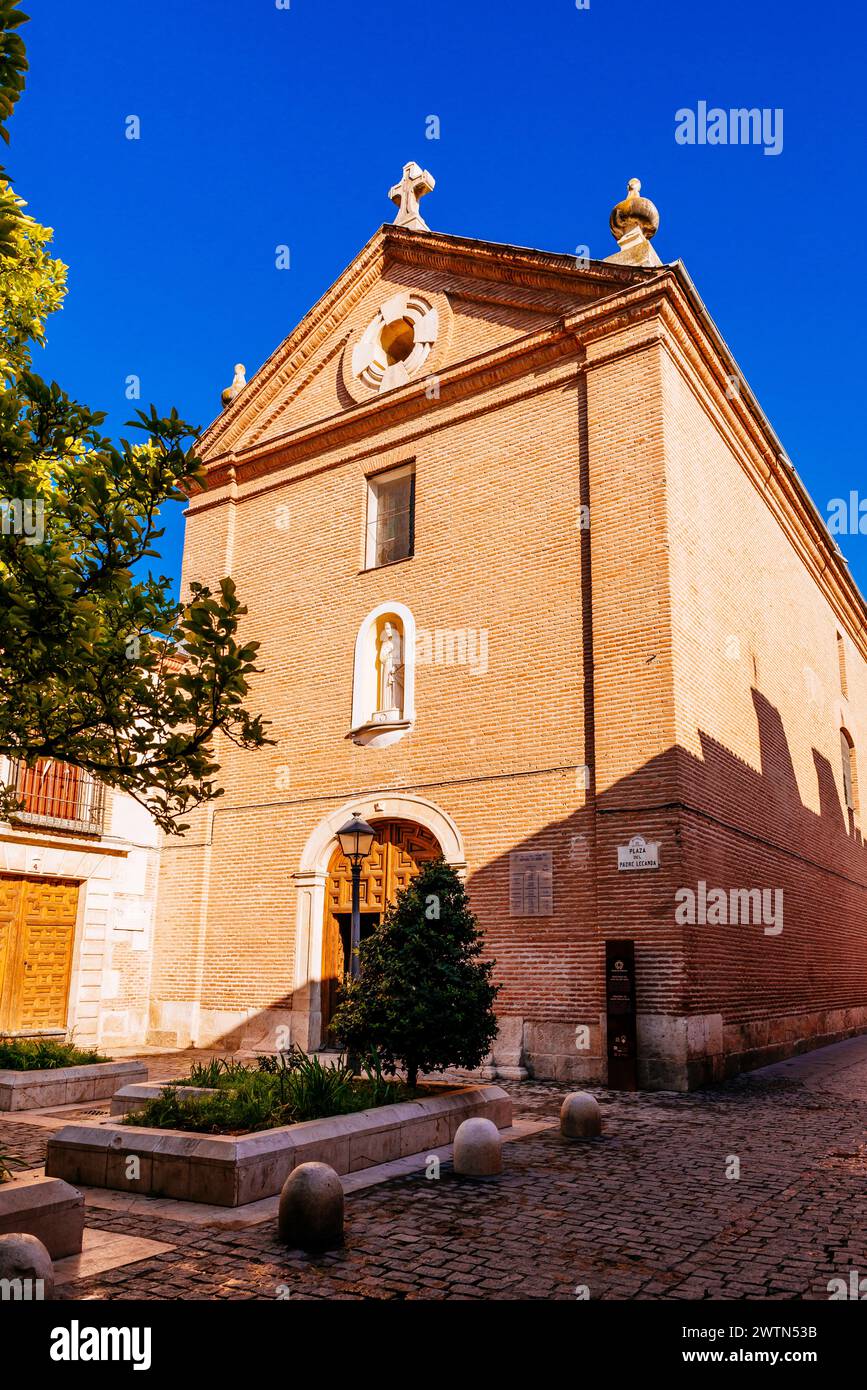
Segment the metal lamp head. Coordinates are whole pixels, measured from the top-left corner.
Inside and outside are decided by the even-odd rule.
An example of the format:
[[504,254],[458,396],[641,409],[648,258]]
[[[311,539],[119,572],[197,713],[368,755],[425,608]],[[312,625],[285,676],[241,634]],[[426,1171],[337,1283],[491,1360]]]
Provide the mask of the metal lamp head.
[[360,817],[360,813],[355,812],[350,820],[336,832],[336,837],[344,854],[351,864],[358,865],[369,852],[376,837],[376,831]]

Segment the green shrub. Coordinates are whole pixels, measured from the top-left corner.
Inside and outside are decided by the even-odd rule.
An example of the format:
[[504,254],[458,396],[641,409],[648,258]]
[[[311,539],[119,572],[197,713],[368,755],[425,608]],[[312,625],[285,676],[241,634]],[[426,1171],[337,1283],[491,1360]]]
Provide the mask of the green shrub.
[[268,1079],[251,1070],[243,1081],[239,1079],[231,1089],[221,1089],[212,1094],[195,1097],[179,1096],[177,1086],[165,1086],[159,1096],[145,1102],[140,1110],[127,1114],[121,1122],[125,1125],[151,1127],[210,1133],[244,1133],[289,1123],[290,1118],[274,1093]]
[[251,1070],[247,1063],[231,1059],[215,1058],[206,1063],[192,1063],[187,1077],[176,1082],[180,1086],[192,1086],[210,1088],[231,1084],[234,1078],[241,1078]]
[[440,1071],[450,1066],[476,1068],[488,1052],[498,1029],[492,1006],[498,989],[490,981],[494,963],[480,960],[484,942],[460,878],[442,859],[425,864],[388,910],[381,925],[360,946],[360,978],[346,986],[332,1021],[333,1033],[351,1053],[376,1053],[384,1071],[392,1075],[401,1063],[409,1086],[414,1088],[419,1071]]
[[303,1062],[288,1072],[285,1083],[290,1106],[297,1120],[310,1119],[346,1113],[352,1109],[364,1107],[355,1105],[355,1100],[352,1071],[347,1067],[338,1063],[323,1065],[317,1057],[305,1057]]
[[45,1039],[22,1039],[0,1038],[0,1070],[28,1071],[33,1070],[52,1070],[64,1067],[108,1062],[110,1059],[94,1049],[81,1049],[70,1043],[62,1043]]
[[188,1077],[175,1083],[179,1085],[191,1085],[204,1088],[212,1088],[216,1086],[220,1075],[220,1059],[215,1058],[206,1063],[193,1063],[190,1067]]
[[[122,1119],[124,1125],[220,1134],[243,1133],[352,1112],[411,1098],[414,1092],[370,1069],[365,1079],[355,1078],[348,1067],[337,1063],[325,1064],[296,1050],[290,1054],[279,1054],[277,1058],[260,1058],[256,1066],[216,1059],[213,1063],[194,1064],[188,1077],[162,1089],[161,1094]],[[196,1097],[179,1095],[179,1086],[208,1086],[215,1093]]]
[[274,1074],[282,1074],[296,1069],[308,1060],[306,1054],[293,1044],[289,1048],[274,1055],[261,1056],[257,1060],[257,1065],[260,1070]]

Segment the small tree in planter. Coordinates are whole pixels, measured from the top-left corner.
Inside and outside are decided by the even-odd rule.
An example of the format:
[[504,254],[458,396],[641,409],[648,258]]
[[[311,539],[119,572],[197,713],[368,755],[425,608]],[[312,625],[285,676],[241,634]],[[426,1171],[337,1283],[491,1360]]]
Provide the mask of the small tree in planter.
[[459,1066],[470,1069],[478,1066],[489,1051],[498,1028],[492,1005],[499,988],[490,982],[493,963],[479,960],[484,942],[462,883],[455,871],[441,859],[426,864],[388,910],[380,927],[360,946],[361,979],[346,985],[332,1022],[335,1037],[352,1053],[376,1053],[384,1071],[392,1075],[401,1063],[409,1086],[415,1087],[419,1073]]

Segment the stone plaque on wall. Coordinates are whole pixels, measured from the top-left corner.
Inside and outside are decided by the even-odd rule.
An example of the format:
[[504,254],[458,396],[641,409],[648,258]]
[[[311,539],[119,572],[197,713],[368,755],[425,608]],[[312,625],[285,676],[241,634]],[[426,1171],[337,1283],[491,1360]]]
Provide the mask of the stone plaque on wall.
[[553,871],[551,851],[515,851],[510,854],[510,916],[553,916]]

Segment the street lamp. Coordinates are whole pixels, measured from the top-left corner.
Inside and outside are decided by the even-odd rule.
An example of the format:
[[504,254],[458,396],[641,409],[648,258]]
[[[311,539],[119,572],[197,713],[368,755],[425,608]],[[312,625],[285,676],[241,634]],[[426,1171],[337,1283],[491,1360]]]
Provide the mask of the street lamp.
[[362,861],[369,853],[376,836],[375,830],[362,819],[359,812],[354,812],[352,818],[336,834],[340,846],[351,867],[352,877],[352,906],[350,956],[350,979],[357,980],[360,972],[359,952],[360,942],[360,877]]

